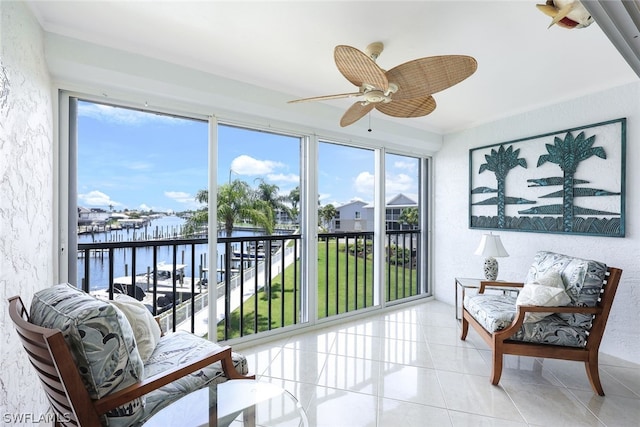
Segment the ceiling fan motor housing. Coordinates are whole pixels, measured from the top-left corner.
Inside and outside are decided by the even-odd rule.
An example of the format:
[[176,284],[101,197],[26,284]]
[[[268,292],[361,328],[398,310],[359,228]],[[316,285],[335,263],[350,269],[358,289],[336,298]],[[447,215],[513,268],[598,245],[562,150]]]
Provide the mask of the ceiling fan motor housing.
[[391,101],[391,100],[390,96],[386,95],[383,91],[379,90],[371,90],[373,91],[366,92],[364,95],[366,102],[373,103],[382,103],[380,102],[387,103]]

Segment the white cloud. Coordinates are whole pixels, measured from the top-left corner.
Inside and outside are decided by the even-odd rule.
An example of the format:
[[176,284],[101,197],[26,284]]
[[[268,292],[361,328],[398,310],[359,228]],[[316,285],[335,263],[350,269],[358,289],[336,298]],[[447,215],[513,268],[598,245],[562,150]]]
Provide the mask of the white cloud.
[[143,203],[143,204],[140,205],[139,208],[140,211],[148,211],[153,210],[153,208]]
[[291,183],[299,183],[299,176],[294,174],[285,174],[279,173],[281,174],[268,174],[266,178],[270,181],[278,182]]
[[206,205],[196,201],[194,195],[190,193],[178,191],[165,191],[164,196],[182,205],[182,207],[177,208],[175,207],[171,209],[175,210],[179,211],[180,210],[199,209]]
[[152,164],[146,162],[142,162],[138,161],[139,162],[128,162],[122,166],[129,169],[131,170],[138,171],[140,171],[151,170],[153,166]]
[[[418,193],[417,184],[411,176],[403,173],[398,174],[386,174],[385,191],[388,197],[400,193]],[[357,193],[365,196],[364,199],[357,197],[352,197],[351,200],[359,199],[362,200],[370,199],[374,193],[375,178],[373,174],[365,171],[358,174],[354,181],[354,186]]]
[[194,202],[195,198],[195,196],[194,196],[189,193],[177,191],[166,191],[165,190],[164,195],[169,198],[180,203],[190,203]]
[[113,200],[106,194],[99,191],[95,190],[84,194],[78,194],[79,205],[94,206],[107,207],[111,206],[115,207],[122,206],[122,204]]
[[185,120],[165,115],[105,105],[86,102],[80,102],[78,106],[78,115],[82,117],[89,117],[103,122],[130,125],[140,125],[151,122],[161,122],[169,124],[180,124]]
[[370,173],[365,171],[366,172],[362,172],[355,178],[354,185],[356,192],[363,194],[365,194],[370,197],[374,194],[374,175]]
[[398,160],[393,163],[394,168],[405,170],[408,172],[416,172],[417,170],[417,162],[415,161],[404,161]]
[[264,175],[272,173],[276,169],[284,166],[284,164],[278,162],[267,160],[259,160],[246,155],[241,155],[233,160],[231,164],[231,170],[238,175]]
[[387,175],[385,185],[386,186],[385,190],[387,194],[405,193],[411,190],[417,193],[417,188],[412,178],[405,174],[401,173],[396,175],[392,174]]

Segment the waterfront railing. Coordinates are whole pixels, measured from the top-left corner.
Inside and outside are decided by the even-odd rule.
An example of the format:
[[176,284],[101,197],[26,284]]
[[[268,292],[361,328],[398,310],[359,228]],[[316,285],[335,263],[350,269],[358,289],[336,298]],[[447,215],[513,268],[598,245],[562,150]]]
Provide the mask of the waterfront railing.
[[[82,243],[78,245],[79,275],[83,290],[112,299],[115,294],[124,292],[143,301],[154,315],[158,315],[165,331],[185,329],[203,336],[208,332],[210,286],[215,283],[217,296],[217,340],[229,340],[302,323],[303,296],[300,258],[302,237],[298,234],[218,238],[219,257],[216,272],[207,268],[208,238],[172,239],[143,241]],[[322,233],[318,235],[318,253],[317,314],[320,319],[374,307],[383,298],[389,303],[425,294],[421,284],[420,230],[402,231],[388,231],[385,236],[385,260],[384,295],[378,297],[374,288],[374,248],[372,232]],[[167,259],[175,266],[186,265],[184,274],[172,274],[169,280],[163,280],[151,270]],[[107,271],[100,283],[96,283],[97,272],[91,270],[97,266]],[[121,276],[122,260],[126,261],[123,287]]]

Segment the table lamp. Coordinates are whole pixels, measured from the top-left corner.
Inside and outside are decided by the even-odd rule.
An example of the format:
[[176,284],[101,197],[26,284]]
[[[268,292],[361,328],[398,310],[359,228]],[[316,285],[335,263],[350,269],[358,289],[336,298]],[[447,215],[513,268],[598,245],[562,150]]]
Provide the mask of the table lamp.
[[485,257],[484,270],[485,278],[488,280],[493,281],[497,279],[498,273],[498,263],[495,257],[508,257],[509,255],[505,249],[500,239],[499,235],[495,235],[491,234],[484,234],[478,247],[475,252],[475,255],[480,255]]

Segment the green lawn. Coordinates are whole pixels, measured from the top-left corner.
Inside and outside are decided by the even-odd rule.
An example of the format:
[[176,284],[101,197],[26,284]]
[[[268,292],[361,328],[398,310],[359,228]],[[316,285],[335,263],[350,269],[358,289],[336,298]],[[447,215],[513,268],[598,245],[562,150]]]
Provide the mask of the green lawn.
[[345,244],[336,245],[335,240],[329,240],[328,249],[323,242],[318,245],[318,316],[322,318],[359,309],[373,305],[373,264],[370,253],[365,254],[363,250],[363,244],[359,243],[358,249],[360,253],[358,257],[351,254],[345,254]]
[[[373,264],[370,254],[364,254],[362,242],[358,244],[359,257],[354,256],[355,249],[352,243],[348,254],[345,250],[345,245],[330,241],[327,249],[324,242],[318,244],[318,316],[322,318],[359,309],[373,305]],[[240,336],[240,316],[242,315],[243,336],[294,324],[300,310],[300,277],[295,285],[297,290],[294,294],[294,265],[290,265],[285,271],[283,287],[282,275],[278,275],[272,282],[270,289],[262,289],[243,304],[242,313],[240,308],[234,310],[229,318],[229,330],[224,337],[225,321],[218,323],[218,340],[224,340]],[[401,253],[392,252],[386,267],[385,278],[389,285],[385,290],[385,298],[390,301],[416,294],[417,273],[415,269],[403,268],[404,264],[409,262],[408,257],[403,258]],[[300,265],[299,260],[296,264],[296,273],[300,276]],[[296,300],[294,313],[294,295]]]

